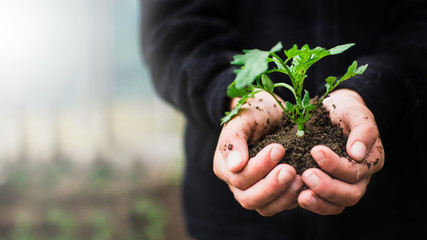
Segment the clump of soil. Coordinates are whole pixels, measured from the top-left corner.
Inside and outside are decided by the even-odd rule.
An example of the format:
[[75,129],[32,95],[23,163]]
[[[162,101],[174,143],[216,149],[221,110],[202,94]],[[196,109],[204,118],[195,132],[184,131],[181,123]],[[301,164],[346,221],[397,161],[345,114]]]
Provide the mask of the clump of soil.
[[305,124],[306,132],[302,137],[296,136],[297,127],[295,123],[290,120],[288,116],[284,113],[279,129],[275,132],[266,136],[260,141],[249,146],[249,151],[250,157],[253,157],[266,146],[273,143],[278,143],[283,145],[287,152],[281,162],[289,164],[296,169],[297,174],[302,174],[307,168],[320,168],[312,157],[310,152],[313,147],[319,145],[324,145],[328,147],[340,156],[350,159],[346,151],[346,144],[348,137],[343,133],[343,129],[339,126],[332,123],[328,111],[322,107],[315,112],[310,120]]

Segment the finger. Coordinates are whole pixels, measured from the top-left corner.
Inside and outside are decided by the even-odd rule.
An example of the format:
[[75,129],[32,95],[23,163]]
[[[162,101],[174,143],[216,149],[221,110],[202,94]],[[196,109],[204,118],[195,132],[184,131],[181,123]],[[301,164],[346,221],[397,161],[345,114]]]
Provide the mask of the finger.
[[263,216],[272,216],[276,214],[285,210],[289,210],[294,208],[298,206],[297,198],[300,191],[304,185],[302,181],[301,176],[297,175],[293,181],[288,188],[275,199],[262,207],[257,209],[257,212]]
[[351,183],[355,183],[364,178],[372,175],[377,172],[382,168],[384,160],[384,154],[378,150],[382,148],[381,142],[379,139],[368,155],[367,159],[362,163],[358,163],[339,156],[333,151],[329,148],[325,146],[321,145],[313,147],[311,151],[314,160],[318,163],[319,167],[332,176],[346,182]]
[[336,215],[342,213],[345,208],[345,206],[335,204],[318,197],[312,190],[303,190],[298,197],[298,202],[301,207],[308,210],[321,215]]
[[278,164],[285,154],[285,150],[283,146],[279,144],[271,144],[266,147],[259,152],[256,156],[250,159],[244,169],[237,173],[230,172],[226,173],[224,180],[229,184],[241,190],[245,190],[263,178]]
[[[277,107],[274,99],[268,93],[262,92],[257,94],[254,98],[249,99],[246,103],[240,110],[238,116],[235,117],[224,126],[218,141],[218,145],[217,148],[221,153],[228,169],[233,172],[239,172],[246,164],[249,156],[247,142],[255,142],[269,132],[275,129],[279,126],[282,115],[281,110]],[[232,106],[235,106],[238,100],[236,98],[232,100]]]
[[343,206],[352,206],[356,204],[362,198],[364,194],[370,178],[365,178],[354,184],[350,184],[336,179],[331,178],[330,176],[319,169],[312,168],[307,170],[303,173],[302,178],[305,184],[314,192],[321,198],[331,203]]
[[220,152],[228,170],[232,172],[237,172],[241,170],[246,164],[249,157],[247,141],[249,137],[250,131],[250,126],[247,124],[243,124],[240,119],[235,119],[227,124],[223,129],[219,138],[218,142],[217,151]]
[[[233,174],[230,179],[231,183],[235,182],[234,186],[238,187],[240,185],[240,189],[246,189],[263,178],[281,161],[285,154],[285,149],[282,145],[278,144],[270,144],[259,152],[255,157],[251,158],[245,168],[237,174]],[[237,183],[244,183],[244,185],[240,184]]]
[[346,147],[347,152],[352,159],[358,162],[363,161],[375,143],[379,135],[378,129],[373,114],[364,106],[360,106],[359,108],[355,108],[351,113],[345,115],[345,121],[343,121],[347,123],[347,126],[350,130],[349,136]]
[[236,200],[245,208],[250,210],[254,210],[259,208],[265,205],[273,200],[279,196],[292,182],[296,175],[295,169],[289,165],[285,164],[281,164],[275,168],[265,177],[249,188],[245,190],[241,190],[229,184],[230,189],[233,193]]

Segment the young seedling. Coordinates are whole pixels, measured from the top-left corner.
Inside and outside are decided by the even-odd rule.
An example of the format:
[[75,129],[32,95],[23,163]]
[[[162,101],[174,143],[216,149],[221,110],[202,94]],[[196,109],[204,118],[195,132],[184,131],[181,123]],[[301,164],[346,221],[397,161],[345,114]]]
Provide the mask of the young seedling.
[[[348,68],[347,72],[339,79],[331,75],[325,79],[326,92],[315,105],[310,103],[310,97],[308,91],[303,89],[303,85],[304,81],[307,77],[307,70],[314,64],[326,56],[335,55],[340,54],[356,44],[351,43],[337,46],[328,50],[318,47],[311,49],[307,44],[300,48],[296,45],[284,52],[286,59],[284,60],[275,53],[283,48],[281,41],[269,51],[264,51],[256,49],[242,51],[244,54],[235,55],[231,64],[243,67],[235,71],[236,77],[232,84],[228,87],[227,94],[230,98],[241,98],[236,106],[222,118],[221,125],[231,120],[239,111],[247,100],[254,97],[258,92],[265,91],[271,95],[289,118],[298,125],[297,135],[302,137],[305,133],[305,129],[304,125],[311,117],[316,110],[321,106],[324,99],[342,82],[354,76],[363,74],[368,65],[358,67],[357,61],[354,61]],[[284,87],[290,90],[293,94],[295,98],[295,105],[287,100],[284,105],[277,98],[274,93],[275,87]],[[291,84],[283,82],[274,83],[268,75],[275,72],[283,73],[290,78]],[[270,67],[270,63],[274,63],[274,67]]]

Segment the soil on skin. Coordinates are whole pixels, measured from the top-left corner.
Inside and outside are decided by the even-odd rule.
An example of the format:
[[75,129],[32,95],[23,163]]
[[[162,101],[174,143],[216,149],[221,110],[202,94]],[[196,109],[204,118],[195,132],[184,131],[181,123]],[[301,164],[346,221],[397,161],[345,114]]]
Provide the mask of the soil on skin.
[[343,132],[342,128],[332,123],[327,110],[322,107],[318,109],[316,113],[312,117],[305,125],[306,129],[304,136],[300,137],[296,135],[297,127],[284,113],[282,121],[278,130],[272,134],[265,136],[261,141],[249,146],[249,151],[250,157],[253,157],[266,146],[273,143],[278,143],[283,145],[286,150],[286,154],[280,163],[286,163],[292,165],[296,170],[297,174],[302,174],[307,168],[319,168],[319,167],[312,157],[310,152],[313,147],[319,145],[325,145],[335,152],[340,156],[350,159],[346,152],[346,144],[348,137]]

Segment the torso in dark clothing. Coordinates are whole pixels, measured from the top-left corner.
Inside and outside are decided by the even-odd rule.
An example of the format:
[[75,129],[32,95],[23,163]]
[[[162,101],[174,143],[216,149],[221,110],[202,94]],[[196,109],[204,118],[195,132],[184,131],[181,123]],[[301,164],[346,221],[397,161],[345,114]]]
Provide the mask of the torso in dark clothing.
[[[389,239],[410,239],[411,232],[420,239],[425,238],[427,193],[425,175],[426,166],[425,155],[421,151],[426,145],[426,127],[422,127],[421,115],[425,109],[427,73],[425,75],[427,48],[427,1],[352,0],[348,1],[333,0],[289,1],[248,0],[244,1],[222,0],[202,1],[176,0],[168,5],[166,1],[143,0],[143,10],[149,11],[150,3],[158,6],[158,15],[151,12],[143,34],[145,56],[151,68],[155,84],[161,95],[186,114],[188,120],[185,139],[187,159],[183,188],[184,211],[189,231],[197,239]],[[266,218],[253,211],[244,210],[234,199],[227,185],[215,176],[212,169],[214,153],[219,134],[219,118],[225,110],[225,87],[233,80],[232,69],[229,63],[233,53],[250,48],[269,49],[280,40],[287,49],[294,44],[327,47],[353,42],[357,45],[342,55],[330,57],[309,71],[305,86],[311,93],[320,94],[324,89],[324,79],[328,76],[344,73],[353,60],[357,59],[362,64],[369,63],[368,71],[360,78],[349,81],[342,86],[359,91],[376,117],[384,146],[386,159],[384,169],[373,176],[364,197],[356,206],[347,208],[342,214],[335,216],[320,216],[299,208]],[[277,92],[285,99],[290,99],[289,93],[285,90]],[[209,86],[214,94],[204,90],[203,86]],[[219,68],[221,74],[215,75]]]

